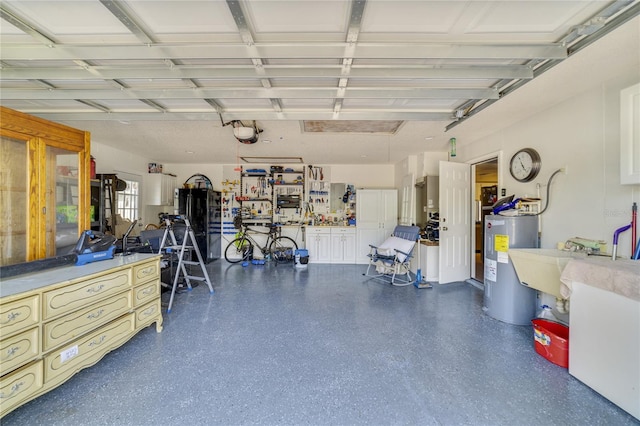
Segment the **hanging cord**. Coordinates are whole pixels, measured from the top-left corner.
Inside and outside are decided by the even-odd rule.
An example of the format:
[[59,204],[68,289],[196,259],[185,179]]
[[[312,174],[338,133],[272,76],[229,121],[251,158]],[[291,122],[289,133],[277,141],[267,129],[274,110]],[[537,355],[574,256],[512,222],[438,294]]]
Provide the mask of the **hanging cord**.
[[549,179],[547,184],[546,195],[546,201],[545,206],[542,211],[541,211],[534,215],[536,216],[540,215],[546,211],[549,205],[550,197],[550,186],[553,179],[558,173],[562,172],[562,169],[558,169],[551,175]]

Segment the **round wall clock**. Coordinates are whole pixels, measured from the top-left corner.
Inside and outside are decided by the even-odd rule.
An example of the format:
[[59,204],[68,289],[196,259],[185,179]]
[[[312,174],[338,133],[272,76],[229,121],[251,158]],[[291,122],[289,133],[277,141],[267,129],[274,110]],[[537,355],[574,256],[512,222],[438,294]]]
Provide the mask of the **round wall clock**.
[[510,162],[510,172],[514,179],[520,182],[528,182],[534,179],[539,173],[541,165],[541,160],[538,152],[531,148],[524,148],[515,153]]

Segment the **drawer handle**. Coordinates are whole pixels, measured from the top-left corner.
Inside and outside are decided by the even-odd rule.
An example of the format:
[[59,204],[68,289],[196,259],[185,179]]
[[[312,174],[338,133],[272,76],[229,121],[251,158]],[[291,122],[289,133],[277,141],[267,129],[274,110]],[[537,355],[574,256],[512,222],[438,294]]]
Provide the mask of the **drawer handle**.
[[11,393],[5,395],[4,392],[0,393],[0,399],[7,398],[7,399],[10,398],[16,394],[25,383],[24,382],[20,382],[15,384],[11,387]]
[[154,293],[155,292],[155,288],[153,287],[147,287],[149,288],[145,288],[142,292],[144,296],[149,295]]
[[3,325],[9,324],[10,323],[20,316],[22,314],[19,312],[9,312],[7,316],[7,320],[1,323]]
[[87,319],[95,319],[99,317],[104,311],[104,309],[100,309],[100,310],[94,313],[89,313],[91,314],[87,315]]
[[102,335],[98,340],[95,340],[88,344],[90,345],[87,346],[94,347],[92,346],[97,346],[103,343],[106,337],[106,335]]
[[13,357],[14,354],[19,351],[20,347],[10,347],[6,352],[6,356],[5,360],[8,360]]
[[149,316],[155,313],[157,307],[153,306],[142,312],[143,317],[144,316]]
[[101,291],[104,287],[104,284],[100,284],[99,286],[90,288],[88,289],[87,290],[88,293],[97,293]]
[[141,273],[141,275],[147,275],[153,272],[156,269],[152,266],[145,268],[140,271]]

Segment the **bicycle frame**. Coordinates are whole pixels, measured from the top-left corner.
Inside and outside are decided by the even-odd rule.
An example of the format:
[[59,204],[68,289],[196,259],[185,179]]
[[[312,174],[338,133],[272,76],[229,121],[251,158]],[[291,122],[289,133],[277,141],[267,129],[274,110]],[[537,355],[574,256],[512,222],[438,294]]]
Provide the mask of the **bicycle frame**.
[[[282,236],[279,228],[275,226],[270,226],[268,231],[260,231],[243,224],[240,228],[239,234],[229,243],[224,251],[224,255],[226,260],[231,263],[238,263],[249,258],[251,252],[248,250],[255,250],[256,247],[265,259],[270,258],[277,262],[284,262],[292,260],[295,252],[298,248],[296,242],[291,238],[287,236]],[[267,235],[266,240],[264,244],[259,244],[254,237],[258,234]]]
[[[275,239],[278,235],[278,230],[274,227],[270,227],[269,231],[265,232],[260,231],[253,229],[246,225],[243,225],[241,231],[242,237],[250,242],[253,246],[258,248],[264,257],[268,254],[270,245]],[[267,238],[263,247],[251,236],[251,233],[256,234],[267,235]]]

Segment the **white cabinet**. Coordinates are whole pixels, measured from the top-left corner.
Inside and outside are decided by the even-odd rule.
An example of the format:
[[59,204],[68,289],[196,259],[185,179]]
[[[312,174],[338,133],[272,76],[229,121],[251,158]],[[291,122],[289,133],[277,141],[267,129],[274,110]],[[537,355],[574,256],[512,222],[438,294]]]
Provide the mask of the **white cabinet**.
[[351,264],[355,263],[356,257],[356,229],[353,227],[336,227],[331,229],[331,263],[346,263]]
[[148,174],[146,178],[146,188],[148,192],[148,196],[146,198],[148,205],[174,205],[174,194],[177,187],[177,178],[171,175],[158,173],[154,174]]
[[323,226],[319,227],[306,227],[306,245],[309,252],[309,263],[355,263],[356,255],[356,227],[338,227]]
[[306,227],[306,241],[309,254],[309,263],[330,263],[331,259],[331,227]]
[[367,255],[370,251],[369,244],[376,245],[381,243],[390,236],[397,224],[398,206],[396,189],[382,189],[378,190],[368,189],[358,189],[356,193],[357,244],[356,263],[368,263],[369,259]]
[[620,120],[620,162],[621,184],[640,184],[640,83],[621,91],[620,102],[620,111],[621,115]]
[[411,271],[416,273],[418,268],[421,269],[421,273],[425,281],[439,281],[439,247],[437,243],[430,242],[425,240],[421,240],[420,243],[415,246],[412,259],[411,260]]

